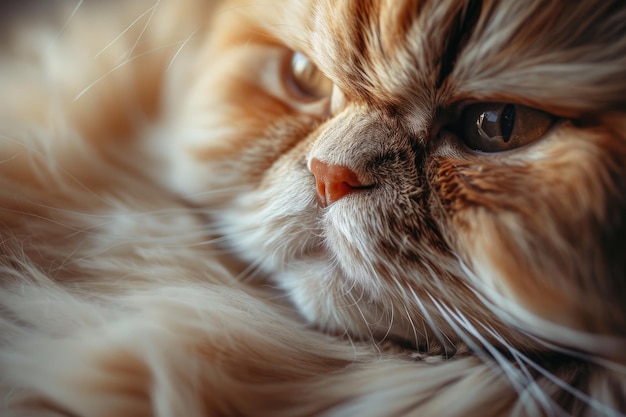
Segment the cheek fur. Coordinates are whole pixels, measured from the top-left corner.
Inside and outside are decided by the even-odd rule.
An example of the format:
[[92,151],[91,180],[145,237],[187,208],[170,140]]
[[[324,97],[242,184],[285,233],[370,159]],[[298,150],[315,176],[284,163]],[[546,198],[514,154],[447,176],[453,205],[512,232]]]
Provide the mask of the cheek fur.
[[[285,55],[285,49],[272,44],[254,43],[254,31],[249,38],[244,38],[244,44],[230,44],[230,48],[214,52],[218,65],[212,65],[196,83],[191,94],[185,99],[184,112],[164,138],[169,157],[164,163],[169,166],[166,174],[167,180],[186,193],[196,202],[207,206],[222,205],[236,197],[244,190],[262,187],[268,172],[314,129],[320,118],[317,114],[297,111],[299,106],[285,93],[280,68]],[[203,193],[207,190],[218,190],[222,193]],[[174,135],[177,141],[169,140]]]
[[[621,159],[626,148],[614,149],[607,153],[609,143],[617,143],[606,130],[582,130],[569,126],[564,126],[527,152],[506,163],[504,158],[483,158],[480,163],[454,159],[440,159],[432,179],[449,223],[450,239],[456,240],[459,250],[478,273],[474,277],[477,286],[487,288],[500,306],[506,308],[509,301],[543,319],[574,329],[595,333],[610,333],[625,326],[623,320],[606,313],[612,310],[601,307],[608,304],[617,307],[625,295],[620,284],[621,276],[598,260],[607,254],[601,243],[610,238],[597,226],[611,222],[606,208],[614,197],[611,191],[621,187],[615,161]],[[621,225],[617,224],[609,235],[620,234]]]

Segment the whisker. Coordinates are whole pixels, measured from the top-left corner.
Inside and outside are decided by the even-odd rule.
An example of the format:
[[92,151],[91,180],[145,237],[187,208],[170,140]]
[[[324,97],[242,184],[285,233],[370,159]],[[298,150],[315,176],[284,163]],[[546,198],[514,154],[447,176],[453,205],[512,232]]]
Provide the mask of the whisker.
[[101,81],[109,76],[118,70],[125,65],[136,60],[145,56],[164,49],[180,44],[180,41],[165,44],[143,52],[137,55],[130,57],[103,74],[77,94],[73,101],[76,102],[86,93],[93,87]]
[[[545,411],[549,413],[556,407],[557,411],[562,415],[566,415],[565,411],[560,408],[554,401],[547,397],[533,376],[529,372],[527,366],[524,364],[522,356],[526,356],[524,354],[517,350],[492,328],[480,323],[481,327],[484,329],[503,345],[512,355],[518,365],[520,370],[526,378],[527,383],[526,390],[530,396],[538,400],[543,406]],[[528,403],[521,398],[521,404],[526,404]]]
[[427,293],[428,297],[430,298],[434,305],[442,316],[446,321],[468,346],[471,350],[475,352],[484,359],[488,359],[488,356],[482,347],[476,343],[473,339],[469,338],[463,329],[453,320],[450,315],[436,299],[431,294]]
[[[509,381],[519,396],[523,396],[528,381],[516,370],[504,356],[475,330],[472,326],[468,326],[469,322],[458,310],[455,312],[448,307],[440,303],[430,294],[427,295],[448,323],[478,357],[481,357],[486,364],[494,367],[502,371]],[[465,331],[465,329],[470,331],[472,338]],[[480,344],[476,343],[477,340]]]
[[[405,313],[413,332],[415,341],[415,346],[419,348],[419,342],[418,333],[415,325],[411,317],[411,315],[407,307],[407,303],[401,300],[402,308],[404,309]],[[404,299],[406,296],[406,291],[396,277],[392,275],[393,282],[394,282],[400,293]],[[395,309],[393,307],[393,302],[391,310],[392,314]]]
[[566,347],[551,343],[535,335],[522,330],[526,336],[530,337],[531,339],[552,351],[562,353],[569,356],[592,363],[617,373],[626,375],[626,366],[622,365],[618,363],[580,351],[569,349]]
[[592,407],[598,410],[600,410],[608,416],[617,417],[626,417],[626,414],[620,412],[600,402],[574,387],[554,375],[527,357],[521,355],[521,359],[534,369],[556,385],[580,400],[585,402]]
[[246,265],[248,266],[236,276],[236,280],[247,283],[249,283],[254,280],[257,276],[261,274],[261,268],[262,260],[258,259]]
[[[583,350],[589,350],[595,353],[607,356],[622,349],[625,339],[615,336],[592,334],[566,327],[540,317],[527,310],[517,306],[508,299],[482,283],[459,257],[460,265],[466,274],[481,291],[465,283],[466,287],[485,305],[505,321],[518,327],[518,330],[530,336],[529,323],[532,323],[535,328],[540,327],[544,335],[553,335],[557,334],[563,343],[570,343]],[[516,308],[515,315],[510,311],[505,310],[501,305],[505,305],[509,308]],[[589,355],[588,360],[595,362],[595,358]],[[605,363],[601,359],[599,363]]]
[[[371,340],[375,340],[374,335],[371,328],[369,323],[366,318],[362,310],[356,301],[353,305],[356,309],[361,317],[364,323],[369,335]],[[380,353],[381,352],[379,347],[378,344],[374,343],[373,345],[379,352]],[[350,293],[346,296],[353,298],[353,295],[354,294]],[[362,292],[361,297],[362,298],[363,297],[363,293]]]
[[406,314],[407,318],[408,319],[414,335],[415,341],[415,346],[419,348],[419,340],[417,331],[409,312],[406,306],[406,304],[403,304],[403,307]]
[[187,200],[192,200],[196,198],[208,195],[210,196],[215,195],[227,194],[231,194],[234,192],[243,192],[247,191],[251,188],[245,184],[240,186],[236,186],[225,188],[213,188],[209,190],[193,193],[183,195],[182,197]]
[[[347,282],[343,281],[342,281],[341,285],[342,287],[343,295],[345,295],[352,292],[354,289],[356,285],[356,280],[351,280]],[[333,259],[334,267],[337,268],[339,267],[338,261],[334,258]],[[346,284],[350,283],[350,288],[345,289]],[[357,300],[360,301],[360,300],[361,299]]]
[[[382,337],[378,343],[381,344],[385,341],[391,332],[392,328],[393,328],[394,316],[394,308],[391,308],[390,311],[391,316],[389,321],[389,325],[386,332],[383,337]],[[416,342],[417,340],[417,334],[416,337]]]
[[52,43],[53,44],[57,43],[58,41],[69,25],[78,12],[84,1],[85,0],[79,0],[78,2],[72,11],[71,11],[69,16],[57,34]]
[[110,219],[122,215],[128,218],[145,218],[146,216],[153,217],[162,217],[180,214],[206,214],[207,210],[203,208],[177,207],[155,209],[155,210],[131,210],[131,208],[122,212],[116,212],[113,214],[97,213],[86,211],[74,210],[52,206],[45,204],[32,202],[33,206],[49,210],[54,212],[95,219]]
[[444,350],[445,355],[448,356],[447,348],[448,344],[444,338],[448,340],[449,344],[454,345],[448,337],[444,335],[434,321],[432,317],[421,300],[415,292],[410,286],[408,289],[412,294],[415,301],[425,320],[429,325],[435,337],[441,344]]
[[151,7],[151,11],[147,20],[142,29],[135,42],[129,51],[126,58],[129,59],[133,54],[139,43],[143,37],[146,31],[153,19],[156,11],[159,5],[161,0],[156,0],[155,4]]
[[116,42],[136,24],[142,18],[149,13],[155,9],[156,5],[155,4],[142,13],[125,29],[117,36],[102,49],[94,56],[94,59],[97,58],[109,48]]
[[12,156],[12,157],[4,159],[5,160],[0,161],[0,165],[5,163],[10,162],[14,160],[19,157],[19,154],[16,154]]
[[197,28],[188,36],[177,50],[173,56],[165,71],[165,72],[169,72],[169,71],[174,63],[174,62],[184,48],[193,38],[199,30],[199,28]]

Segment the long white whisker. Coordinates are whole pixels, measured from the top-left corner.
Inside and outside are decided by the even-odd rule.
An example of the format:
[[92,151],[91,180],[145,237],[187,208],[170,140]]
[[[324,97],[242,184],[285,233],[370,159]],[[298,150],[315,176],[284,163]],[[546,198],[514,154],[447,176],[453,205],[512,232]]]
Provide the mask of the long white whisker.
[[522,356],[522,358],[528,365],[532,367],[552,382],[564,390],[568,392],[577,398],[588,403],[592,407],[602,411],[602,412],[614,417],[626,417],[626,414],[620,412],[607,406],[607,405],[600,402],[562,380],[546,370],[527,357]]
[[115,66],[111,69],[99,77],[94,81],[82,90],[74,99],[74,101],[78,101],[82,96],[94,86],[107,77],[125,65],[133,61],[162,49],[165,49],[178,44],[181,42],[172,42],[167,44],[145,51],[137,55],[130,57],[126,60]]
[[[512,309],[516,305],[480,281],[459,257],[459,263],[465,272],[472,280],[474,285],[479,286],[482,292],[466,283],[466,287],[486,306],[496,313],[507,322],[514,325],[525,334],[530,334],[529,323],[532,323],[534,327],[541,327],[544,335],[558,334],[560,341],[571,344],[582,350],[588,350],[600,355],[609,356],[621,351],[625,342],[622,337],[586,333],[578,330],[563,326],[538,316],[527,310],[517,306],[514,314],[501,306],[505,305]],[[590,356],[588,360],[596,362],[594,358]]]
[[391,316],[389,321],[389,325],[387,330],[385,334],[381,339],[379,343],[381,343],[385,341],[390,333],[393,327],[394,317],[394,309],[392,308],[391,307],[390,312]]
[[[480,322],[481,327],[484,329],[503,345],[512,355],[516,362],[519,366],[521,371],[524,375],[528,384],[526,389],[529,395],[533,396],[536,399],[542,404],[546,413],[549,413],[557,407],[557,411],[561,414],[566,414],[565,411],[556,405],[553,400],[546,396],[543,391],[538,385],[535,379],[528,371],[528,369],[523,360],[522,356],[526,356],[516,349],[499,334],[493,329]],[[525,405],[527,402],[522,401]]]
[[116,42],[136,24],[142,18],[147,14],[154,10],[156,6],[156,4],[149,8],[141,14],[125,29],[117,36],[102,49],[94,56],[94,59],[97,58],[109,48]]
[[[492,346],[463,314],[458,309],[454,309],[463,320],[465,327],[470,329],[473,335],[475,335],[482,344],[489,350],[492,355],[496,353],[494,356],[502,368],[510,371],[509,375],[513,375],[519,381],[524,384],[524,392],[534,397],[539,405],[550,415],[565,415],[566,413],[550,398],[545,396],[542,390],[536,384],[535,378],[530,375],[525,367],[521,365],[521,370],[516,369],[510,363],[499,351]],[[526,409],[532,405],[527,401],[521,403]],[[531,416],[538,413],[534,410],[528,410]],[[502,337],[498,338],[503,341]]]
[[72,20],[78,12],[84,1],[85,0],[79,0],[77,4],[74,8],[65,22],[61,28],[58,32],[53,42],[54,45],[59,39],[65,31],[71,22]]
[[534,341],[538,343],[552,351],[558,352],[572,357],[592,363],[614,372],[626,375],[626,366],[620,364],[609,360],[582,352],[566,348],[567,347],[560,346],[545,340],[537,336],[522,330],[523,333]]
[[[500,338],[499,339],[514,356],[540,373],[553,383],[582,401],[601,412],[614,417],[626,417],[626,415],[600,402],[574,387],[569,384],[532,360],[511,345]],[[496,337],[500,337],[496,333],[483,326],[486,330]]]
[[414,335],[415,342],[415,346],[419,348],[419,340],[417,331],[409,312],[407,308],[405,303],[403,303],[403,308],[408,319]]
[[139,43],[143,37],[147,29],[152,21],[154,17],[155,12],[159,5],[161,0],[156,0],[155,4],[151,7],[151,11],[147,20],[142,29],[135,42],[129,51],[127,55],[127,59],[131,57],[133,54]]
[[174,63],[174,62],[184,48],[193,38],[196,34],[198,32],[199,28],[197,28],[186,38],[182,44],[177,50],[170,61],[165,71],[165,72],[169,72],[170,69]]
[[[526,390],[527,379],[517,371],[508,360],[473,328],[463,314],[458,311],[454,312],[448,307],[440,303],[431,294],[427,294],[435,306],[446,320],[463,340],[486,364],[496,367],[501,370],[511,383],[513,387],[521,397]],[[464,329],[469,330],[472,336],[468,336]],[[479,340],[480,344],[477,344],[475,340]],[[528,408],[531,404],[525,404]]]
[[443,305],[438,302],[431,294],[427,294],[439,312],[446,321],[467,345],[473,351],[479,356],[483,358],[486,362],[490,362],[488,360],[488,356],[483,348],[467,335],[463,329],[453,320],[449,313],[444,309]]
[[[531,333],[524,329],[517,329],[521,332],[538,343],[550,349],[551,350],[566,354],[570,356],[590,362],[622,374],[626,374],[626,366],[611,361],[606,359],[577,350],[569,349],[550,342],[541,337]],[[510,316],[510,313],[506,312],[499,306],[475,289],[470,286],[468,287],[475,295],[483,303],[492,311],[502,317]]]
[[[353,299],[354,303],[353,305],[356,309],[361,317],[364,323],[369,335],[371,340],[375,340],[371,327],[358,303],[354,298],[352,293],[348,293],[347,296]],[[379,349],[377,343],[373,345],[378,349]],[[363,292],[360,297],[362,298],[363,296]]]
[[250,263],[237,275],[236,280],[243,282],[249,283],[249,282],[254,280],[260,273],[261,275],[261,270],[262,260],[258,259]]
[[[448,353],[447,348],[448,344],[453,345],[455,344],[452,341],[440,331],[439,326],[437,326],[432,317],[428,311],[426,307],[418,296],[413,289],[409,287],[409,291],[412,293],[413,297],[416,302],[419,309],[422,313],[426,321],[429,325],[435,337],[441,344],[443,348],[447,357]],[[449,343],[445,343],[447,339]]]

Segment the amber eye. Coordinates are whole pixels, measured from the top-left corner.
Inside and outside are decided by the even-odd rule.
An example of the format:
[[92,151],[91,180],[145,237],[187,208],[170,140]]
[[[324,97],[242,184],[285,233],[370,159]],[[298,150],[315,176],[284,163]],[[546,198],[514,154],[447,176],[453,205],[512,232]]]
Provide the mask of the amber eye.
[[333,84],[319,69],[316,65],[311,62],[306,56],[298,52],[294,52],[291,58],[288,77],[289,85],[292,90],[300,96],[314,100],[318,100],[327,97],[331,95]]
[[476,103],[466,107],[462,114],[459,129],[460,133],[468,147],[474,150],[486,152],[499,152],[517,148],[537,140],[551,127],[554,121],[554,117],[547,113],[520,105],[501,103]]

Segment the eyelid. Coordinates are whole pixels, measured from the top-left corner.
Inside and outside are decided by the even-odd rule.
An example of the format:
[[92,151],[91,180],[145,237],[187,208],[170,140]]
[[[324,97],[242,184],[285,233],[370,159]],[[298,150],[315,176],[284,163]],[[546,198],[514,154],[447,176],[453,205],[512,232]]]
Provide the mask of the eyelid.
[[517,100],[513,98],[486,97],[482,99],[470,98],[453,101],[453,104],[446,106],[445,110],[456,117],[459,118],[467,107],[474,104],[488,102],[498,102],[523,106],[552,115],[555,120],[562,119],[576,120],[585,118],[585,116],[580,114],[576,114],[566,110],[562,109],[546,108],[544,105],[533,103],[524,102],[524,100]]
[[468,106],[479,103],[487,101],[492,101],[490,100],[466,99],[464,100],[458,101],[451,105],[446,109],[447,113],[451,115],[458,120],[462,115]]

